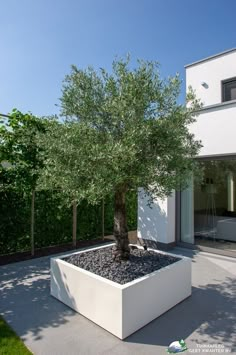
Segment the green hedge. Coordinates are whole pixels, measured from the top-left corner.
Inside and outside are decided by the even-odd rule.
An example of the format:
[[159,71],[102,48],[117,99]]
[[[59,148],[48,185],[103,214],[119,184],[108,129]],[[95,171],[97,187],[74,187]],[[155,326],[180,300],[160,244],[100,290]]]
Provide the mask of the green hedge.
[[27,200],[27,197],[19,193],[17,194],[12,191],[6,192],[0,192],[0,254],[3,254],[18,251],[24,251],[29,249],[29,245],[30,217],[30,205]]
[[[35,247],[38,248],[67,243],[72,242],[72,208],[64,206],[62,197],[59,192],[44,191],[36,192],[35,201]],[[4,254],[30,250],[30,196],[10,191],[5,192],[0,192],[0,254]],[[102,205],[93,206],[83,202],[78,206],[77,213],[77,240],[94,239],[101,237],[102,233]],[[129,193],[127,197],[127,206],[128,226],[129,230],[133,230],[137,229],[137,193]],[[105,235],[112,234],[113,228],[113,198],[112,196],[104,202],[105,219],[104,223],[105,231]]]

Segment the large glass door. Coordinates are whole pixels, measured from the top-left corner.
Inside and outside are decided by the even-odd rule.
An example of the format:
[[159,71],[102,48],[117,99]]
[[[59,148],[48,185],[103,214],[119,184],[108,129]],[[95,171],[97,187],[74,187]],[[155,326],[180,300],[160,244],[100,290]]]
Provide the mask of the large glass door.
[[232,252],[236,254],[236,159],[226,160],[213,159],[200,162],[203,172],[202,180],[193,179],[188,188],[181,192],[181,241],[191,244],[195,244],[203,247],[212,248]]

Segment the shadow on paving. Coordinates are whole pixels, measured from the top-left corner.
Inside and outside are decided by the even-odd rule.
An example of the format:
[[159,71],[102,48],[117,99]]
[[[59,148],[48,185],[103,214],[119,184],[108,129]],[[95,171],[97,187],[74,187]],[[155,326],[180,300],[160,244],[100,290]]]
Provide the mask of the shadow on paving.
[[[228,277],[225,282],[218,284],[210,284],[197,288],[192,286],[192,296],[187,299],[176,306],[160,317],[153,321],[143,328],[127,338],[126,342],[134,343],[149,344],[165,346],[173,341],[188,338],[194,331],[197,337],[191,339],[191,342],[197,344],[224,344],[225,347],[231,348],[231,351],[236,350],[236,296],[235,292],[236,284],[236,280]],[[198,334],[201,341],[198,340]]]
[[199,251],[194,249],[186,249],[188,248],[184,249],[180,248],[181,249],[175,248],[173,249],[167,250],[166,252],[175,254],[181,256],[185,256],[191,258],[194,263],[196,262],[195,258],[199,253]]
[[[104,331],[104,341],[110,339],[114,344],[127,346],[132,344],[166,346],[175,340],[186,339],[191,335],[191,340],[187,341],[188,347],[194,346],[198,343],[203,344],[211,344],[222,343],[233,350],[236,346],[236,310],[235,279],[228,277],[220,283],[209,283],[205,286],[192,287],[192,296],[173,308],[163,315],[129,337],[123,342],[118,342],[110,334]],[[0,267],[0,311],[9,324],[11,324],[23,341],[29,333],[34,341],[42,339],[44,330],[48,328],[57,327],[69,322],[71,318],[77,314],[65,305],[50,296],[50,258],[41,258],[34,261],[30,260],[25,262]],[[193,258],[195,253],[188,252]],[[91,324],[88,320],[87,324],[90,328]]]
[[59,327],[60,325],[68,322],[70,317],[75,315],[74,311],[57,300],[50,296],[50,260],[47,258],[37,259],[37,260],[3,266],[0,269],[0,312],[21,338],[23,339],[29,332],[34,340],[39,340],[43,337],[41,333],[45,328],[52,327]]

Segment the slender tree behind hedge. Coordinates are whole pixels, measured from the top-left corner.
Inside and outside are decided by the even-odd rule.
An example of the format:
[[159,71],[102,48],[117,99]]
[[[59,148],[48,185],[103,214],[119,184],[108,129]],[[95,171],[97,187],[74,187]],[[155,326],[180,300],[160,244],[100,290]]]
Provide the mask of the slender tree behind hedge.
[[31,195],[30,229],[31,245],[31,252],[34,256],[34,235],[35,201],[35,192],[40,169],[43,167],[43,156],[40,151],[41,149],[37,143],[36,137],[39,132],[44,134],[47,121],[34,116],[30,113],[24,114],[17,109],[13,109],[9,116],[2,119],[0,129],[0,190],[5,191],[10,190],[23,193],[25,195]]

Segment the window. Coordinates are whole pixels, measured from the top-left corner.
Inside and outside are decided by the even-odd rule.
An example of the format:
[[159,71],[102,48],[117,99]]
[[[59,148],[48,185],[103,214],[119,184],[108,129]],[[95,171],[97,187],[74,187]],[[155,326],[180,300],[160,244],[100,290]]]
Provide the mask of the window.
[[223,102],[227,101],[236,100],[236,78],[231,78],[233,79],[229,79],[222,82],[222,100]]

